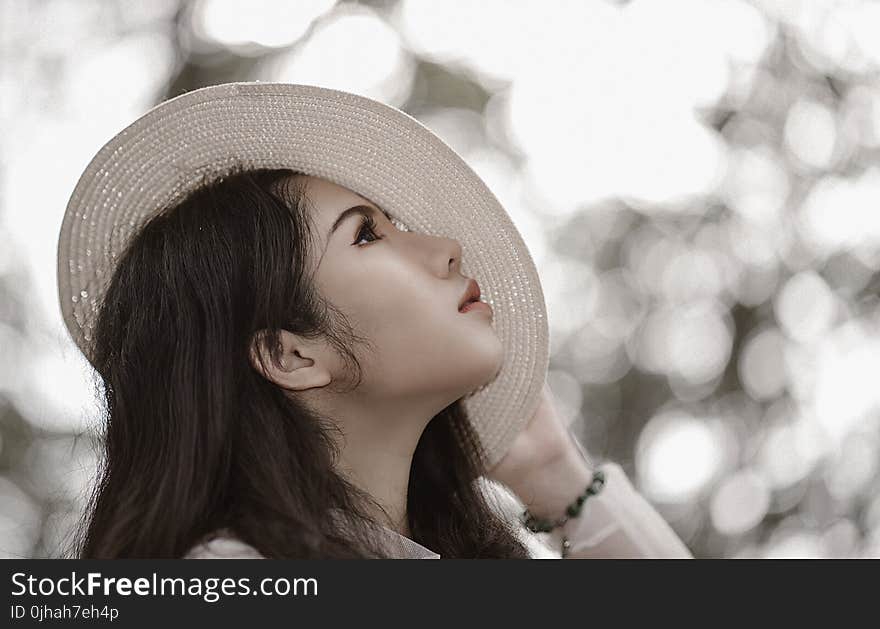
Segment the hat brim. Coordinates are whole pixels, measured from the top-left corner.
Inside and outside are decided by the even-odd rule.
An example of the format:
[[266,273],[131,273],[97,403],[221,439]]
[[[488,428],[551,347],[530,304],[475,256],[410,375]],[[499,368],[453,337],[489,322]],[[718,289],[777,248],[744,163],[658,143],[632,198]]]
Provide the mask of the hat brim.
[[458,239],[463,248],[462,273],[477,279],[495,314],[493,325],[505,349],[503,364],[494,379],[463,399],[480,444],[472,451],[486,471],[499,461],[537,407],[548,366],[549,336],[543,291],[532,257],[510,217],[483,181],[451,147],[411,115],[381,102],[347,92],[309,85],[257,82],[220,84],[188,92],[157,105],[116,135],[97,153],[81,176],[67,205],[58,243],[58,287],[61,310],[68,330],[87,359],[98,305],[111,278],[115,261],[136,231],[158,210],[180,201],[203,181],[225,174],[234,166],[252,168],[291,168],[344,186],[376,203],[414,230]]

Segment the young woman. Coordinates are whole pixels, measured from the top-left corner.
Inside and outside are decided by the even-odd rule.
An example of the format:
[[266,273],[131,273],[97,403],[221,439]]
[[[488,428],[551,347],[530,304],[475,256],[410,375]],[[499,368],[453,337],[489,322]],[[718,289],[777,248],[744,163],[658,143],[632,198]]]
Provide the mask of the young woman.
[[[566,557],[691,557],[688,549],[613,462],[592,469],[554,409],[545,379],[547,339],[542,296],[528,252],[497,200],[453,151],[403,112],[352,94],[308,86],[256,83],[215,86],[177,97],[151,110],[108,143],[87,168],[70,201],[59,241],[59,296],[70,333],[99,374],[106,408],[105,456],[77,550],[79,557],[227,557],[312,558],[379,557],[529,557],[516,523],[505,517],[481,481],[486,477],[507,486],[526,505],[530,528],[547,531]],[[471,251],[482,287],[464,272]]]

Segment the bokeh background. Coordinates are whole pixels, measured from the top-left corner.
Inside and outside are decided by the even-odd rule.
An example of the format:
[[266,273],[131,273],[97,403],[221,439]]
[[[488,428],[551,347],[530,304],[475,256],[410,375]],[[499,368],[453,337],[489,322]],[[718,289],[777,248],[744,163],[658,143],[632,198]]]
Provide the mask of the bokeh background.
[[617,460],[698,557],[880,557],[880,207],[880,3],[872,1],[645,0],[630,2],[564,0],[379,0],[353,3],[328,0],[191,1],[0,0],[0,557],[55,557],[77,519],[96,467],[96,403],[92,375],[62,326],[56,291],[56,243],[64,207],[79,175],[105,141],[160,100],[201,86],[233,80],[275,80],[311,83],[358,92],[400,107],[435,130],[481,174],[512,215],[539,266],[548,303],[552,344],[550,383],[560,407],[591,458]]

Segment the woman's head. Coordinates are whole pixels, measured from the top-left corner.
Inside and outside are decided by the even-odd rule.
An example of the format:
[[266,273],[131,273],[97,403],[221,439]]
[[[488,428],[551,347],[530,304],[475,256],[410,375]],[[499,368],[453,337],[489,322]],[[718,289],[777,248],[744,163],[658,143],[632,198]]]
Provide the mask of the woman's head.
[[[491,510],[473,481],[481,470],[464,452],[461,437],[473,439],[459,398],[490,379],[500,366],[501,346],[485,313],[456,310],[467,279],[460,274],[461,252],[457,241],[403,230],[370,201],[327,181],[284,170],[242,171],[203,186],[176,207],[166,208],[144,226],[119,260],[102,305],[94,334],[94,356],[107,406],[106,462],[93,502],[85,537],[77,554],[89,557],[138,556],[179,556],[204,534],[225,525],[267,556],[308,557],[381,555],[371,538],[351,528],[337,529],[327,514],[337,508],[367,523],[375,518],[377,502],[342,470],[370,463],[369,455],[389,439],[417,442],[409,474],[408,523],[414,537],[446,556],[525,556],[525,551]],[[332,228],[342,210],[359,205],[372,209],[372,229],[356,211]]]
[[[478,309],[462,315],[457,308],[470,280],[461,273],[462,250],[457,240],[402,229],[400,222],[369,200],[344,187],[319,178],[300,175],[284,181],[300,188],[295,197],[307,201],[305,215],[313,224],[309,263],[314,265],[309,284],[338,311],[344,314],[360,337],[366,341],[359,358],[364,370],[353,396],[362,407],[371,408],[416,399],[415,405],[440,410],[492,378],[500,367],[504,350],[486,313]],[[322,393],[324,385],[346,380],[336,348],[319,338],[301,338],[292,331],[282,331],[279,338],[284,367],[270,364],[266,375],[280,386],[291,391]]]

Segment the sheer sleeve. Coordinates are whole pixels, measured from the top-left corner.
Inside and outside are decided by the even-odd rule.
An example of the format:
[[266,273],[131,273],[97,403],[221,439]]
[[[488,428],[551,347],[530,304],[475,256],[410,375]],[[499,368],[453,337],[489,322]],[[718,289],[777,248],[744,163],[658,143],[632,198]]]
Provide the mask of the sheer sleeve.
[[610,461],[597,466],[605,472],[606,480],[601,492],[587,499],[579,516],[571,519],[562,528],[548,534],[554,548],[560,548],[563,534],[567,536],[570,544],[568,559],[605,558],[693,558],[692,554],[683,542],[653,506],[636,490],[619,464]]
[[225,533],[213,536],[192,547],[182,559],[265,559],[253,546]]

